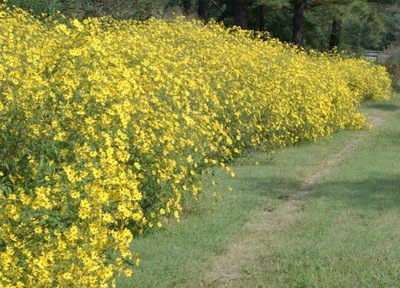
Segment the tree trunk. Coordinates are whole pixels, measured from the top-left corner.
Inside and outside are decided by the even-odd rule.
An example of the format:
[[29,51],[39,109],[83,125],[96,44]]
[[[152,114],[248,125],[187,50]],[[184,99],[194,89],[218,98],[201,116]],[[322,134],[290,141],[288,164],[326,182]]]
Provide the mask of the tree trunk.
[[265,15],[266,5],[263,4],[258,6],[259,16],[259,31],[266,31],[266,22]]
[[191,7],[192,1],[190,0],[183,0],[182,3],[182,10],[184,15],[187,16],[190,14]]
[[209,4],[209,0],[199,0],[198,13],[199,18],[205,21],[208,21],[208,14]]
[[239,26],[243,29],[247,29],[247,7],[248,1],[246,0],[233,0],[234,14],[234,25]]
[[339,19],[337,19],[335,18],[332,23],[332,28],[330,38],[329,46],[329,50],[331,50],[335,48],[333,47],[338,47],[340,38],[340,36],[342,21]]
[[304,0],[294,0],[293,2],[294,6],[293,25],[293,27],[292,42],[299,47],[302,46],[303,40],[304,17],[304,11],[305,9]]

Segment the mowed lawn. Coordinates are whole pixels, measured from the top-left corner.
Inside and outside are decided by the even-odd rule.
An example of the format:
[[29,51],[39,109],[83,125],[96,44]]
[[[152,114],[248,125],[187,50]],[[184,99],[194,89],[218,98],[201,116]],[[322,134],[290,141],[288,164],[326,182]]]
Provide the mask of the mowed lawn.
[[[118,287],[400,287],[400,97],[395,97],[390,101],[382,103],[365,103],[361,109],[368,115],[373,126],[370,131],[344,131],[336,134],[331,138],[279,150],[274,153],[251,153],[231,165],[236,176],[232,178],[220,171],[205,178],[206,194],[200,201],[188,200],[186,204],[187,211],[181,221],[137,239],[133,242],[132,250],[139,253],[142,262],[131,279],[119,278]],[[228,192],[228,187],[232,187],[234,192]],[[218,183],[214,187],[212,181]]]

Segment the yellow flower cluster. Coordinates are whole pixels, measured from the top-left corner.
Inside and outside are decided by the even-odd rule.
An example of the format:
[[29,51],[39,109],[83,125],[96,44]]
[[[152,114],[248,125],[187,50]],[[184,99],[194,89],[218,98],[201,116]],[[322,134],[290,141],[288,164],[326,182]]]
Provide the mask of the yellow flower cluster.
[[182,19],[166,22],[153,19],[144,22],[126,21],[118,22],[108,18],[83,20],[39,20],[18,9],[9,10],[1,5],[0,14],[0,263],[0,287],[108,287],[118,273],[132,274],[126,263],[138,263],[138,256],[131,252],[130,245],[134,236],[153,226],[162,226],[171,215],[179,220],[182,194],[189,193],[196,195],[201,191],[201,173],[213,165],[223,165],[249,147],[264,144],[268,147],[282,146],[323,136],[347,127],[359,129],[365,126],[365,117],[356,110],[364,99],[387,99],[390,93],[390,80],[384,68],[356,59],[344,59],[339,56],[305,52],[273,39],[263,41],[264,36],[234,28],[226,29],[215,23],[188,22]]

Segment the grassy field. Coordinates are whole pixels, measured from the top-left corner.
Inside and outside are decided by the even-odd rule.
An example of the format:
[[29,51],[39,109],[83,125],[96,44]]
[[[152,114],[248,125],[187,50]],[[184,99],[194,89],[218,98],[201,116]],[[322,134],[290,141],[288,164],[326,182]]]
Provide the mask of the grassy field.
[[[189,201],[186,205],[188,211],[180,223],[174,224],[137,239],[132,246],[133,251],[141,255],[141,263],[132,279],[120,278],[117,287],[398,287],[400,280],[400,194],[400,98],[396,97],[385,103],[365,103],[362,110],[368,114],[373,127],[370,131],[346,131],[335,134],[332,138],[280,150],[272,154],[253,153],[237,161],[232,168],[237,177],[231,178],[222,172],[206,178],[207,191],[214,197],[203,197],[200,202]],[[210,181],[217,181],[217,186],[211,186]],[[233,187],[233,192],[226,191],[228,186]]]

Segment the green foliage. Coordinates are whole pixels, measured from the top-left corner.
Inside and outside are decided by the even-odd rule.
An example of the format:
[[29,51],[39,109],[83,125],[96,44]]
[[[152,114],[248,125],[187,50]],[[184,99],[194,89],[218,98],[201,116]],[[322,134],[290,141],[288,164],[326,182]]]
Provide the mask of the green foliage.
[[383,13],[385,24],[387,28],[386,34],[384,40],[384,47],[386,47],[392,45],[396,46],[400,46],[400,4],[393,4],[395,5],[391,5],[384,7]]
[[[285,42],[290,42],[291,40],[292,29],[291,26],[291,12],[289,7],[282,7],[278,8],[274,7],[266,6],[265,11],[265,27],[271,37],[277,38]],[[254,7],[250,12],[252,16],[249,20],[249,25],[255,29],[258,30],[259,21],[259,17],[257,7]]]
[[268,7],[269,8],[279,9],[283,7],[287,7],[291,6],[289,4],[290,0],[255,0],[257,1],[253,1],[255,5],[264,5]]
[[400,91],[400,46],[389,46],[388,48],[383,51],[385,58],[383,63],[392,77],[392,85],[394,90],[399,91]]
[[69,17],[83,18],[104,16],[108,15],[118,19],[129,19],[144,20],[151,17],[164,18],[171,17],[173,12],[180,14],[179,1],[177,0],[160,0],[156,1],[146,0],[124,1],[104,0],[90,1],[92,0],[26,0],[9,0],[8,3],[11,7],[14,5],[23,9],[31,11],[38,16],[43,13],[52,15],[59,11]]
[[54,14],[59,10],[61,9],[61,0],[8,0],[6,3],[10,6],[16,6],[29,11],[32,11],[34,14],[39,15],[43,13],[46,14]]
[[394,64],[399,65],[400,63],[400,46],[396,46],[392,45],[388,47],[382,52],[386,55],[385,56],[384,62],[390,64]]

